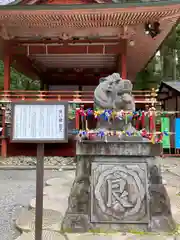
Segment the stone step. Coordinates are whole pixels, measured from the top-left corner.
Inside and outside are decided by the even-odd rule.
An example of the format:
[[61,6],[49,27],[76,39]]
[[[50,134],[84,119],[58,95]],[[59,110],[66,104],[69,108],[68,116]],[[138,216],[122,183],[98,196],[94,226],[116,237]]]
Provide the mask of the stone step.
[[76,165],[64,165],[66,166],[62,166],[59,168],[66,171],[75,170],[76,170]]
[[[43,209],[47,209],[57,211],[61,213],[63,217],[68,207],[68,197],[64,197],[62,193],[61,196],[61,200],[60,198],[58,199],[49,198],[49,196],[44,196],[43,199]],[[30,201],[30,207],[33,209],[35,209],[36,205],[36,198],[35,198]]]
[[[66,234],[65,236],[59,233],[50,231],[43,231],[43,235],[42,240],[174,240],[178,237],[163,235],[159,235],[147,234],[142,235],[138,234],[129,234],[131,233],[124,234],[120,233],[98,234],[87,233],[81,234]],[[15,240],[33,240],[35,239],[33,231],[28,233],[24,233],[19,237]]]
[[[46,231],[47,230],[43,231],[42,236],[42,240],[65,240],[65,237],[59,233],[58,232]],[[35,240],[35,236],[34,232],[25,233],[25,232],[15,240]]]
[[71,172],[73,171],[67,171],[65,172],[66,178],[52,178],[46,181],[46,185],[50,186],[59,185],[57,186],[62,186],[66,184],[68,184],[74,181],[75,175],[75,171]]
[[72,183],[70,183],[63,186],[61,185],[46,186],[43,191],[44,195],[47,195],[50,199],[61,200],[63,197],[63,199],[69,197],[69,196],[71,189]]
[[[104,233],[98,234],[89,233],[79,234],[73,234],[69,233],[71,234],[66,234],[68,240],[126,240],[127,236],[125,233],[125,235],[121,233],[116,233],[102,234]],[[132,235],[131,233],[130,235]]]
[[174,240],[176,239],[175,236],[163,235],[155,235],[154,233],[154,235],[150,233],[148,236],[148,234],[146,235],[147,234],[141,235],[137,235],[131,236],[126,238],[125,240]]
[[127,234],[119,233],[95,234],[88,233],[86,234],[67,234],[67,239],[70,240],[173,240],[175,239],[174,236],[160,235],[147,234],[141,235],[143,234],[137,234],[125,233]]
[[[61,224],[63,217],[61,213],[57,211],[45,209],[43,211],[43,229],[46,230],[56,231],[60,231],[61,227]],[[22,231],[27,232],[33,231],[35,228],[35,209],[29,209],[31,210],[26,209],[22,209],[22,210],[19,216],[16,220],[16,227]]]

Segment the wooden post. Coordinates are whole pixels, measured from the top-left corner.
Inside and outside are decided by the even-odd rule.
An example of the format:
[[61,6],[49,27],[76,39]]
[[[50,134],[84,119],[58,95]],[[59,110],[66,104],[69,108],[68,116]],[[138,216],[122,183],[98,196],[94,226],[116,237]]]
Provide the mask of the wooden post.
[[44,91],[48,91],[49,90],[48,85],[47,83],[44,83]]
[[35,224],[35,240],[42,240],[42,234],[43,216],[43,194],[44,176],[44,145],[43,143],[39,143],[38,145],[37,143],[37,157],[36,176],[36,205]]
[[121,75],[122,79],[127,79],[127,39],[124,39],[123,42],[123,51],[121,55]]
[[122,78],[123,79],[127,79],[127,39],[123,39],[120,43],[119,45],[119,49],[121,49],[121,52],[120,50],[117,64],[117,69],[120,74]]
[[[7,52],[5,52],[4,61],[4,91],[9,91],[10,89],[10,54]],[[1,156],[4,158],[8,157],[7,156],[7,139],[2,139],[1,152]],[[5,116],[5,109],[3,109],[2,116],[2,136],[6,135],[5,134],[6,129]]]
[[[6,158],[7,156],[7,139],[3,138],[1,142],[1,156],[2,158]],[[6,130],[5,129],[5,108],[3,108],[2,111],[2,135],[4,138]]]
[[121,56],[121,73],[122,79],[127,79],[127,60],[126,53],[123,53]]
[[10,54],[8,53],[6,53],[4,59],[4,91],[9,91],[10,89]]

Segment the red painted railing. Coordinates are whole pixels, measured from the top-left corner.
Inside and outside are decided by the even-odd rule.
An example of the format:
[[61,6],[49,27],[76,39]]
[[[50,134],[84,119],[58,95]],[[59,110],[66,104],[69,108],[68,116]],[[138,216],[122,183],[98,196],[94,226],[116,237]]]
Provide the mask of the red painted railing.
[[[28,102],[29,101],[67,101],[70,103],[79,103],[84,105],[89,104],[93,107],[94,97],[94,92],[92,91],[30,91],[18,90],[14,90],[12,91],[0,91],[0,104],[4,104],[9,102],[24,101]],[[150,106],[156,103],[156,96],[155,92],[149,91],[133,91],[133,95],[136,103],[140,103],[150,105]],[[3,132],[1,137],[0,138],[0,145],[3,140],[4,136],[4,132]],[[0,123],[0,127],[2,126]],[[3,126],[5,126],[4,123]]]
[[[94,95],[93,91],[30,91],[18,90],[15,90],[11,91],[0,91],[0,103],[12,102],[19,101],[67,101],[71,103],[93,104],[94,100],[93,102]],[[156,104],[157,103],[156,99],[156,95],[157,95],[155,91],[133,91],[133,95],[136,103],[140,103],[150,105]],[[164,151],[163,150],[164,156],[180,156],[180,151],[179,149],[175,149],[174,144],[175,143],[171,143],[171,148],[167,151],[168,150]],[[160,125],[156,125],[156,131],[160,131]],[[1,144],[1,140],[5,137],[1,136],[0,137],[0,146]],[[174,136],[175,132],[170,135]]]
[[[15,90],[11,91],[0,91],[0,100],[1,102],[12,101],[21,101],[19,100],[28,101],[35,101],[33,100],[42,101],[65,101],[79,103],[93,103],[94,93],[93,91],[30,91],[18,90]],[[156,103],[156,96],[154,92],[150,91],[133,91],[133,95],[136,103],[148,103],[146,104]]]

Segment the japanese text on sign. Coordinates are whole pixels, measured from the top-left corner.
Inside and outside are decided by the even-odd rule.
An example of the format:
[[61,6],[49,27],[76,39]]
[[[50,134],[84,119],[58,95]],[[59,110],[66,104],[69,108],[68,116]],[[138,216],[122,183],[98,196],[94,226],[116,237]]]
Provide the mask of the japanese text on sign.
[[58,104],[34,104],[30,105],[26,104],[15,104],[14,108],[13,135],[12,140],[22,140],[26,141],[35,140],[43,140],[47,141],[49,140],[56,141],[65,139],[65,106]]

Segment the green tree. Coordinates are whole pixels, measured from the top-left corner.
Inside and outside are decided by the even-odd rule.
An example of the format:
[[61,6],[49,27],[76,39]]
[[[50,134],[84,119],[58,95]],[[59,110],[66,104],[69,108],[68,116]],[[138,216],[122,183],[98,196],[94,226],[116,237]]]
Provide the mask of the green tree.
[[153,59],[151,61],[147,66],[147,67],[137,74],[136,80],[134,88],[136,89],[143,90],[154,88],[157,88],[161,80],[171,80],[180,81],[180,24],[178,24],[173,30],[171,33],[164,42],[159,50],[159,56],[155,55]]
[[[13,90],[39,90],[40,88],[40,86],[39,81],[35,81],[18,72],[13,68],[11,68],[11,72],[10,74],[11,80],[11,84],[10,89]],[[4,66],[3,61],[0,61],[0,90],[3,90],[4,84]]]
[[134,86],[134,90],[148,90],[153,88],[157,88],[161,80],[161,72],[156,66],[158,65],[159,61],[158,57],[156,56],[155,56],[148,65],[147,67],[137,74]]

